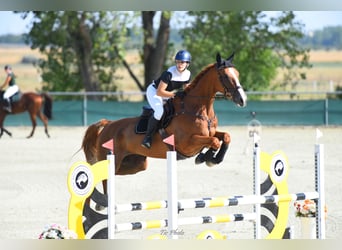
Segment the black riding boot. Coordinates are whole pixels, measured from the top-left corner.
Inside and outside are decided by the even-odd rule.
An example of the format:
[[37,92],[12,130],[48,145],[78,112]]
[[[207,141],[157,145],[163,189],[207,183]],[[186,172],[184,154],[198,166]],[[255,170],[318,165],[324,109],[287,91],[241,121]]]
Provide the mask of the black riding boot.
[[151,148],[152,139],[154,134],[157,129],[157,126],[159,122],[159,120],[156,120],[153,115],[152,115],[149,120],[148,123],[147,131],[144,139],[141,145],[146,148]]
[[3,109],[9,112],[11,112],[11,103],[9,99],[4,99],[4,104]]

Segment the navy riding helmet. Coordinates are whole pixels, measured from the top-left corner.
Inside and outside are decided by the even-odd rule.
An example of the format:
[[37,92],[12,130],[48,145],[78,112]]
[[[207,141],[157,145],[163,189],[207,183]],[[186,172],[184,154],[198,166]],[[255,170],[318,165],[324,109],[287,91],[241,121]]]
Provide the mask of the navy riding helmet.
[[189,63],[191,62],[191,55],[188,51],[184,50],[179,50],[181,51],[178,51],[175,57],[175,60],[190,62]]

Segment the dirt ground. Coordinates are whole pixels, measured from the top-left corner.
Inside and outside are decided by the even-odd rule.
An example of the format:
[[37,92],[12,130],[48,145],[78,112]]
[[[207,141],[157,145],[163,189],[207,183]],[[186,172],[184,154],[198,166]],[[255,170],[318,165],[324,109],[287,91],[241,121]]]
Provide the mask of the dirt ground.
[[[33,139],[25,139],[30,131],[30,127],[8,127],[13,134],[12,139],[5,134],[0,140],[0,196],[2,200],[0,208],[0,239],[36,239],[47,224],[56,223],[64,226],[68,226],[68,205],[70,197],[67,187],[67,177],[70,166],[77,161],[84,160],[83,152],[78,152],[85,131],[85,127],[50,127],[51,138],[46,138],[42,127],[38,127]],[[246,195],[253,193],[252,140],[248,136],[247,127],[223,127],[219,129],[231,133],[232,142],[224,161],[220,165],[210,168],[203,165],[194,165],[194,158],[178,162],[178,197],[182,199],[219,196]],[[316,127],[262,127],[260,148],[268,154],[280,149],[287,155],[290,167],[288,179],[289,193],[314,191],[314,145],[316,141]],[[326,239],[339,239],[342,234],[342,188],[340,184],[342,179],[342,145],[342,127],[318,127],[324,135],[317,141],[325,146],[325,177],[326,205],[328,210],[326,222]],[[118,176],[116,185],[117,203],[125,203],[166,199],[167,190],[166,183],[166,161],[158,159],[150,159],[147,171],[131,176]],[[182,234],[180,238],[191,239],[201,232],[209,229],[216,230],[226,235],[228,239],[253,239],[253,224],[249,222],[231,222],[233,223],[185,226],[181,228]],[[252,212],[251,206],[188,210],[180,214],[185,217],[233,213]],[[126,222],[166,218],[166,209],[144,212],[126,213],[118,215],[117,222]],[[144,239],[151,235],[160,233],[160,229],[119,233],[117,238],[134,239]],[[299,220],[294,215],[294,207],[290,206],[289,226],[293,226],[295,238],[300,238],[300,229]]]

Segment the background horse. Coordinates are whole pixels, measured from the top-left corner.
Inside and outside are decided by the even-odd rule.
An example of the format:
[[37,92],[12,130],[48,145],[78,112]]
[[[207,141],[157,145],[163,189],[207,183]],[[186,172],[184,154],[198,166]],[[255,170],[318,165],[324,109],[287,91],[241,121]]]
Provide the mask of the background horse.
[[[3,124],[6,116],[8,115],[17,114],[27,111],[29,113],[32,124],[32,130],[27,139],[33,136],[37,124],[36,119],[37,115],[40,118],[44,125],[46,136],[50,137],[48,130],[48,121],[52,116],[52,99],[49,95],[45,93],[39,94],[31,92],[23,93],[18,101],[12,103],[12,111],[13,112],[9,113],[3,109],[3,103],[2,101],[3,91],[0,91],[0,139],[4,132],[10,136],[12,135],[8,130],[4,128]],[[41,111],[43,106],[43,112]]]
[[[126,118],[114,121],[102,120],[89,126],[83,138],[82,147],[88,162],[92,164],[98,161],[106,159],[108,150],[102,147],[102,144],[114,138],[114,146],[116,173],[118,175],[134,174],[147,169],[147,157],[160,158],[166,158],[166,152],[171,149],[162,141],[163,138],[173,134],[175,139],[175,147],[178,154],[178,159],[196,156],[196,163],[206,162],[210,166],[221,162],[228,148],[230,141],[230,137],[229,133],[217,131],[218,121],[214,111],[213,105],[215,98],[217,92],[223,93],[225,97],[230,99],[239,106],[243,107],[246,105],[247,97],[238,79],[239,73],[232,63],[234,55],[233,53],[227,60],[223,60],[219,54],[217,54],[216,63],[209,65],[201,71],[184,91],[182,96],[179,95],[172,99],[174,111],[171,122],[164,130],[163,137],[159,132],[154,135],[151,148],[147,149],[141,146],[144,135],[136,133],[136,126],[141,118],[140,117]],[[209,148],[205,154],[200,152],[205,148]]]

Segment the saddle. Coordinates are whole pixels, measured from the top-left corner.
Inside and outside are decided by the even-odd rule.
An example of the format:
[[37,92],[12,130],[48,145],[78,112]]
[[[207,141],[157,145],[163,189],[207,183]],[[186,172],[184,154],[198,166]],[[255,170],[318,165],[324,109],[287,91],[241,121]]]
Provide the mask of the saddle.
[[[135,129],[135,133],[140,134],[145,134],[147,130],[147,127],[149,119],[153,114],[154,112],[152,108],[148,105],[144,105],[142,109],[143,109],[142,113],[138,122],[136,125]],[[166,128],[170,123],[171,122],[174,115],[175,111],[173,104],[173,99],[171,98],[169,99],[168,99],[164,105],[164,113],[158,125],[158,130]]]
[[[22,95],[23,94],[19,91],[17,92],[13,95],[10,98],[10,102],[13,103],[20,101],[20,99]],[[4,100],[3,97],[4,91],[0,91],[0,102],[1,104]]]
[[13,103],[20,101],[20,99],[22,95],[23,94],[19,91],[17,92],[13,95],[10,97],[10,101]]

